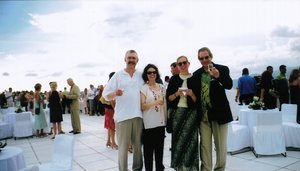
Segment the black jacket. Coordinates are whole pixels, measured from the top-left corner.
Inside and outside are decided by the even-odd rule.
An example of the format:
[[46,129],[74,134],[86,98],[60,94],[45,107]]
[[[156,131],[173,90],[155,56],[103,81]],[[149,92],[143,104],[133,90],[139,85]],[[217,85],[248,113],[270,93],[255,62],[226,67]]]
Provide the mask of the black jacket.
[[[175,75],[170,78],[170,79],[166,93],[167,105],[168,108],[171,108],[176,109],[180,98],[179,96],[174,100],[173,101],[169,101],[168,98],[171,94],[172,95],[177,92],[178,88],[182,86],[183,81],[179,76],[178,74]],[[189,108],[196,108],[196,104],[195,103],[190,96],[187,96],[187,104]],[[193,87],[194,84],[192,80],[193,80],[193,77],[187,79],[187,87],[193,91],[195,91]]]
[[[209,89],[210,89],[210,95],[209,93],[211,104],[212,104],[212,108],[208,110],[208,117],[209,121],[216,121],[220,124],[224,124],[232,121],[233,119],[231,111],[227,97],[225,91],[225,89],[231,89],[233,85],[232,80],[229,74],[229,68],[226,66],[215,64],[214,63],[214,67],[219,70],[220,75],[219,78],[215,79],[211,81]],[[201,68],[194,72],[193,75],[195,81],[195,87],[198,87],[195,92],[194,92],[197,97],[197,111],[199,115],[200,119],[202,119],[203,114],[201,108],[201,79],[202,73],[206,72],[202,66]]]

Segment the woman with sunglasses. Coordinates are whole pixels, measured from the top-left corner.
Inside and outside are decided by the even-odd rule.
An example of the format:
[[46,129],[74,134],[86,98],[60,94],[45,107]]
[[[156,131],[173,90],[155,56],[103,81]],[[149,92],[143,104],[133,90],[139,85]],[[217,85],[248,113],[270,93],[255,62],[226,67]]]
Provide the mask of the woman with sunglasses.
[[196,110],[196,97],[194,93],[193,93],[195,89],[192,75],[189,71],[190,64],[186,56],[181,56],[177,58],[177,63],[180,73],[173,76],[171,78],[167,88],[166,97],[168,104],[168,116],[172,118],[172,125],[171,156],[171,167],[177,170],[192,170],[199,171],[199,162],[198,139],[198,133],[199,121]]
[[144,125],[143,136],[143,141],[145,169],[147,171],[153,171],[153,153],[155,156],[155,171],[164,171],[163,158],[164,141],[165,135],[166,115],[164,101],[164,94],[165,90],[163,85],[157,83],[160,79],[160,75],[156,66],[152,64],[148,64],[144,69],[143,74],[142,72],[142,77],[145,83],[141,89],[141,106],[143,113],[143,121]]

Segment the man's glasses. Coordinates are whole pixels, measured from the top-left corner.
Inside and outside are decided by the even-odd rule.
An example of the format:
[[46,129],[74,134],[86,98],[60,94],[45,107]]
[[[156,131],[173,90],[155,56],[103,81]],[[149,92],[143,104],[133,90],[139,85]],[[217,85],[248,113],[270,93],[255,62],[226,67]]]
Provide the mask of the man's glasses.
[[157,74],[157,71],[148,71],[147,74],[149,75],[153,74]]
[[176,63],[180,66],[185,65],[189,62],[187,61],[182,61],[184,62],[180,62]]
[[207,60],[211,57],[210,56],[206,56],[204,57],[199,57],[197,58],[201,61],[203,61],[204,59]]

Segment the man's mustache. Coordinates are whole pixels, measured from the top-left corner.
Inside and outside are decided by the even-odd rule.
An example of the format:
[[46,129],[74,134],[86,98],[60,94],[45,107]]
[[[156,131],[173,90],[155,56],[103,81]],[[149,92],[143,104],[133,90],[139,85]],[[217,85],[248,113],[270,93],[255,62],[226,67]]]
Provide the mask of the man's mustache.
[[137,64],[133,61],[129,61],[128,64]]

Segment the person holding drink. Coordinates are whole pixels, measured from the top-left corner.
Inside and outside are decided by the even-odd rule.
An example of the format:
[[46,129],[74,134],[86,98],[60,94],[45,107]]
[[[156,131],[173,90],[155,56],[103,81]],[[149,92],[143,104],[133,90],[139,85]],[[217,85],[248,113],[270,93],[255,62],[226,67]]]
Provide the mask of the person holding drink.
[[160,75],[156,66],[152,64],[148,64],[144,69],[143,74],[142,72],[142,77],[145,82],[141,89],[141,104],[143,115],[144,130],[143,131],[143,147],[144,155],[145,171],[153,171],[153,153],[155,156],[155,171],[164,171],[163,158],[164,140],[165,136],[166,114],[165,109],[167,108],[164,104],[164,92],[165,92],[163,84],[158,84],[156,81],[160,79]]
[[[232,80],[229,74],[229,68],[226,66],[213,63],[212,60],[213,56],[209,48],[205,47],[198,50],[198,59],[202,66],[192,74],[195,79],[195,83],[197,88],[194,92],[197,97],[197,110],[199,114],[200,118],[200,144],[201,166],[201,171],[209,171],[213,170],[217,171],[221,171],[225,170],[226,163],[227,149],[227,139],[228,123],[233,120],[228,100],[226,96],[225,89],[232,89]],[[214,138],[214,142],[216,150],[216,163],[213,169],[212,164],[213,161],[212,156],[212,150],[213,146],[212,137]]]
[[197,87],[195,87],[194,78],[188,69],[189,69],[190,64],[186,56],[181,56],[177,58],[177,63],[180,73],[173,76],[171,78],[167,88],[166,97],[168,104],[168,114],[172,119],[172,134],[171,149],[171,167],[177,170],[199,170],[199,161],[198,138],[198,131],[199,121],[198,116],[196,110],[196,103],[195,103],[197,99],[194,92]]

